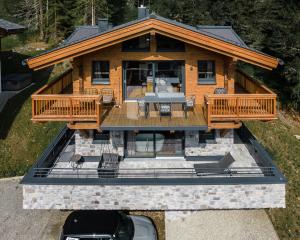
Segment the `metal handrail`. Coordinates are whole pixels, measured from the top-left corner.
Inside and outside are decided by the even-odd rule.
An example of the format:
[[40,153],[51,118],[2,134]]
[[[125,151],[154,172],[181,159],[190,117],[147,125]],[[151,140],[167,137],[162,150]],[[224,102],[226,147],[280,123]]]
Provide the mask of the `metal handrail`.
[[74,176],[77,178],[81,176],[83,177],[110,178],[114,177],[121,178],[154,178],[187,177],[195,177],[197,178],[205,176],[227,176],[232,177],[236,176],[255,175],[266,176],[266,177],[275,175],[275,167],[244,167],[222,168],[196,168],[203,171],[200,171],[205,173],[204,174],[198,175],[196,170],[193,168],[110,168],[106,169],[98,168],[59,168],[53,167],[51,168],[34,168],[34,177],[52,177],[50,178],[58,177],[60,178]]

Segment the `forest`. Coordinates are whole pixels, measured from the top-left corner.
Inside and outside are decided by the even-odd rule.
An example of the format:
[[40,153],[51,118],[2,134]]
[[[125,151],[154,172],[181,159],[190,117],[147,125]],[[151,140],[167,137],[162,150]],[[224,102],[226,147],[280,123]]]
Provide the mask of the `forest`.
[[179,0],[82,0],[0,0],[0,16],[5,19],[17,22],[26,26],[28,31],[18,37],[22,43],[37,41],[47,42],[51,47],[60,43],[73,31],[76,26],[96,24],[98,18],[108,18],[110,22],[116,25],[135,19],[137,15],[137,6],[142,4],[150,8],[150,12],[191,25],[231,25],[245,42],[249,46],[281,59],[285,64],[270,72],[248,66],[241,66],[249,69],[254,76],[263,80],[278,93],[281,106],[288,109],[300,110],[300,1],[295,0]]

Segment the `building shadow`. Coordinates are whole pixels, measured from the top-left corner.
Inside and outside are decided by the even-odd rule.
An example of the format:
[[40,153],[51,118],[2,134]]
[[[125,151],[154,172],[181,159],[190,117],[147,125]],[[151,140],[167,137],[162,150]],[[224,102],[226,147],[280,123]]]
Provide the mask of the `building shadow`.
[[[22,61],[30,56],[23,55],[18,53],[12,52],[7,59],[7,52],[4,52],[6,59],[2,53],[0,58],[3,59],[2,64],[2,69],[6,69],[3,74],[20,73],[32,73],[33,84],[23,90],[8,100],[8,101],[0,114],[0,139],[6,139],[7,136],[10,130],[12,125],[24,104],[28,100],[32,94],[48,82],[51,73],[53,69],[53,67],[33,72],[28,67],[23,65]],[[29,118],[30,116],[25,115]]]

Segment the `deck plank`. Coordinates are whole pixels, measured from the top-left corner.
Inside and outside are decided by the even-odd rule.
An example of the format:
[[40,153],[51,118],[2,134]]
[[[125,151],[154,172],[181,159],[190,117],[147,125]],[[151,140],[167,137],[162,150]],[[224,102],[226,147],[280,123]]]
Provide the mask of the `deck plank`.
[[175,109],[171,118],[167,116],[160,117],[157,111],[152,107],[149,114],[148,119],[143,116],[132,118],[128,117],[127,112],[127,106],[126,102],[118,108],[115,107],[109,110],[100,127],[103,129],[118,127],[134,127],[138,128],[147,127],[179,127],[186,128],[193,127],[193,128],[197,127],[201,128],[202,127],[207,127],[207,123],[203,114],[202,105],[196,105],[194,111],[188,111],[187,118],[184,117],[184,112],[181,110]]

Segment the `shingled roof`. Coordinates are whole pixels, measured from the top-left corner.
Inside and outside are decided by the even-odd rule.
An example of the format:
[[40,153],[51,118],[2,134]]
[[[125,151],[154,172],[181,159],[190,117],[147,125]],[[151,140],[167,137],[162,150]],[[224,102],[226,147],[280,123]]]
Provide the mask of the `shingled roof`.
[[0,36],[2,35],[6,35],[19,33],[25,30],[25,27],[21,25],[5,20],[4,19],[0,19]]

